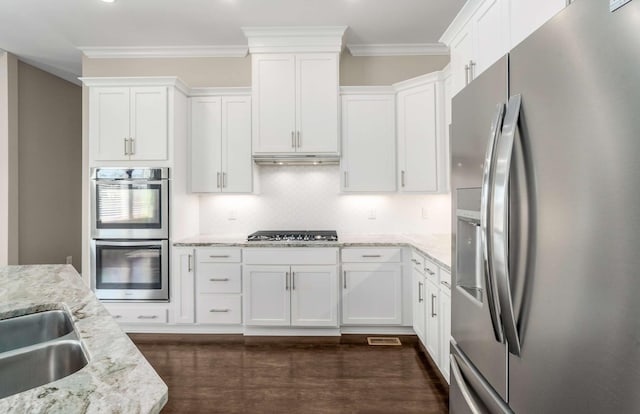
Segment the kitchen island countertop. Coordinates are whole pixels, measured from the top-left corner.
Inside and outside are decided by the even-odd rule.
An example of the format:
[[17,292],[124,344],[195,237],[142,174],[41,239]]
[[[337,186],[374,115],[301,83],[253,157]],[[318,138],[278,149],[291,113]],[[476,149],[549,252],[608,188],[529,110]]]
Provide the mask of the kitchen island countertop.
[[71,265],[0,266],[0,319],[8,318],[41,311],[56,309],[66,309],[71,315],[77,331],[89,358],[88,364],[80,370],[64,378],[29,390],[0,399],[0,412],[31,413],[158,413],[167,402],[168,388],[129,338],[121,329],[87,286]]
[[424,235],[412,234],[339,234],[339,242],[333,242],[275,241],[248,242],[245,236],[230,236],[200,235],[175,242],[173,246],[180,247],[343,247],[406,246],[414,248],[450,272],[451,260],[451,234]]

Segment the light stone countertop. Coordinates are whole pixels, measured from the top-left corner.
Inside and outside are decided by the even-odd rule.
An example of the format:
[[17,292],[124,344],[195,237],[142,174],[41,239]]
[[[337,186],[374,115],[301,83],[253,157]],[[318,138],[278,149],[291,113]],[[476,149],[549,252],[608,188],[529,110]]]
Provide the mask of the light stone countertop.
[[406,246],[414,248],[450,272],[451,264],[451,234],[426,235],[410,234],[338,234],[339,242],[268,242],[246,242],[246,236],[230,236],[200,235],[175,242],[173,246],[180,247],[345,247]]
[[23,413],[58,413],[62,414],[89,413],[158,413],[167,402],[168,388],[129,338],[121,329],[87,286],[71,265],[32,265],[28,266],[0,266],[0,320],[44,310],[65,309],[70,312],[80,339],[89,357],[88,365],[75,373],[51,383],[0,399],[0,412]]

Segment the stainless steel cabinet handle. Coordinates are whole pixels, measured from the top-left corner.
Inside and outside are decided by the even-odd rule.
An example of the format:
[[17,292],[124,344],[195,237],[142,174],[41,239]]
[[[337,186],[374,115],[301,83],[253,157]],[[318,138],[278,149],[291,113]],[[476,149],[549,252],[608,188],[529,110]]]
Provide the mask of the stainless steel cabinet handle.
[[449,283],[445,281],[441,281],[441,284],[450,289],[451,287]]
[[190,253],[188,256],[188,272],[190,273],[192,270],[192,256]]
[[224,172],[222,174],[222,187],[225,188],[227,187],[227,174],[228,173]]
[[416,260],[415,263],[416,265],[420,266],[422,263]]
[[500,307],[500,316],[510,353],[519,356],[521,351],[519,334],[517,328],[512,298],[509,273],[509,247],[508,243],[509,225],[509,183],[510,171],[513,149],[521,105],[521,95],[514,95],[509,99],[502,129],[502,134],[496,146],[496,156],[491,218],[491,245],[493,249],[492,261],[497,283]]
[[229,255],[211,255],[208,257],[213,258],[228,258],[231,256]]
[[217,172],[217,188],[220,188],[221,186],[221,173],[219,172]]
[[122,317],[122,315],[113,315],[113,318],[116,319],[121,319]]
[[297,136],[297,147],[300,148],[301,148],[302,144],[301,143],[301,135],[300,131],[298,131],[296,132]]
[[128,150],[128,138],[125,137],[124,140],[124,155],[129,155]]
[[229,278],[210,278],[209,281],[214,282],[226,282],[230,280]]
[[480,227],[478,231],[480,232],[480,247],[482,251],[483,263],[488,305],[495,339],[500,343],[504,343],[504,336],[502,327],[499,317],[500,309],[494,270],[490,259],[492,252],[491,240],[488,234],[490,218],[490,201],[492,196],[491,191],[493,187],[493,171],[495,148],[498,138],[501,132],[504,115],[504,104],[501,103],[497,105],[495,115],[491,125],[490,135],[485,156],[483,171],[481,192],[480,221]]
[[294,131],[291,131],[291,147],[294,148],[295,148],[295,135]]
[[365,258],[378,258],[383,257],[379,254],[368,254],[370,255],[363,254],[362,257]]
[[285,290],[289,290],[289,272],[286,272],[285,275]]
[[432,276],[435,275],[435,272],[434,272],[430,269],[428,267],[424,267],[425,272],[426,272],[430,275]]
[[230,311],[230,309],[210,309],[209,312],[212,313],[225,313]]
[[411,258],[411,262],[416,263],[418,262],[413,258]]
[[136,318],[141,319],[156,319],[159,317],[156,315],[140,315]]
[[345,271],[343,271],[343,288],[346,289],[347,289],[347,272]]
[[436,318],[437,314],[435,311],[435,300],[437,297],[437,296],[432,294],[431,297],[431,309],[432,307],[431,316]]
[[418,301],[419,303],[423,302],[422,291],[422,286],[423,286],[422,282],[418,282]]
[[134,144],[135,142],[134,138],[130,137],[129,142],[130,142],[129,151],[130,155],[136,154],[135,153],[135,148]]
[[470,68],[468,64],[464,66],[465,70],[465,85],[468,85],[470,81],[469,76],[469,72]]
[[401,172],[401,187],[405,187],[405,172],[403,169]]
[[295,290],[295,272],[292,272],[291,275],[291,286],[292,290]]
[[474,68],[476,64],[473,60],[470,60],[469,65],[469,78],[471,82],[474,78]]

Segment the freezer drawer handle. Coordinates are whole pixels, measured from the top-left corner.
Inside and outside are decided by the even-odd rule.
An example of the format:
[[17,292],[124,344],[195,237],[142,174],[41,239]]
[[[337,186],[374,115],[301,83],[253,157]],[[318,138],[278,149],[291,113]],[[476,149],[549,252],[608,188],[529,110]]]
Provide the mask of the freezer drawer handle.
[[473,414],[483,414],[476,403],[473,399],[465,381],[461,373],[454,355],[450,355],[451,368],[451,372],[453,375],[467,404],[467,405]]

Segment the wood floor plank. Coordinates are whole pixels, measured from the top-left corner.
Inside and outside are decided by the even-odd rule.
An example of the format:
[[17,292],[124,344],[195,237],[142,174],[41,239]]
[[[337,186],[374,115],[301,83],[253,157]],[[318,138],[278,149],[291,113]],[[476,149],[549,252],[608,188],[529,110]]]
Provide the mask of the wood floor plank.
[[361,338],[339,341],[314,343],[308,339],[300,343],[279,344],[272,338],[247,344],[234,337],[217,342],[212,338],[191,343],[184,336],[177,340],[164,336],[152,339],[132,337],[132,339],[169,387],[169,400],[162,413],[320,413],[324,414],[393,413],[448,413],[448,389],[414,342],[408,341],[397,347],[374,347],[365,345]]

